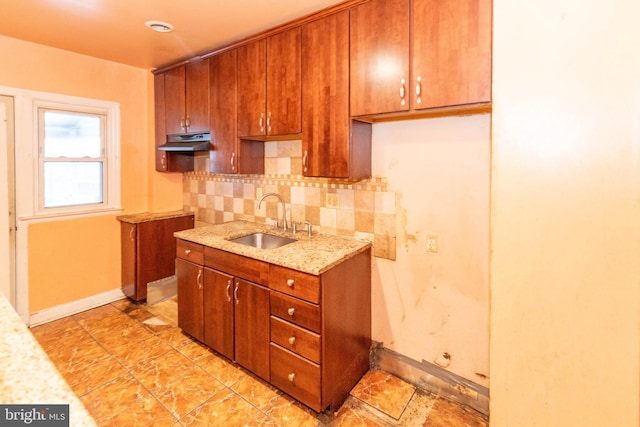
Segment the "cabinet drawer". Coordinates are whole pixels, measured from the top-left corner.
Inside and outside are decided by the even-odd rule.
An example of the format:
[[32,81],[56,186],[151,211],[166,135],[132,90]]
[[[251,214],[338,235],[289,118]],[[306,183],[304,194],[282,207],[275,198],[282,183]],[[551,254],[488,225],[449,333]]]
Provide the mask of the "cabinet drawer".
[[191,262],[202,265],[204,262],[204,251],[202,245],[179,239],[177,239],[177,245],[176,256]]
[[309,274],[274,265],[271,264],[269,278],[269,287],[289,295],[297,297],[316,304],[320,302],[320,277]]
[[278,344],[282,347],[310,360],[316,363],[320,363],[320,335],[285,321],[272,315],[271,317],[271,341]]
[[205,266],[227,273],[264,286],[268,286],[269,267],[268,263],[232,253],[209,247],[205,247],[204,252]]
[[297,325],[311,330],[320,334],[320,310],[318,305],[313,304],[285,295],[275,291],[270,291],[271,314],[286,320]]
[[320,366],[305,359],[271,342],[270,347],[271,373],[271,383],[283,391],[302,402],[316,411],[321,411],[320,381],[321,377]]

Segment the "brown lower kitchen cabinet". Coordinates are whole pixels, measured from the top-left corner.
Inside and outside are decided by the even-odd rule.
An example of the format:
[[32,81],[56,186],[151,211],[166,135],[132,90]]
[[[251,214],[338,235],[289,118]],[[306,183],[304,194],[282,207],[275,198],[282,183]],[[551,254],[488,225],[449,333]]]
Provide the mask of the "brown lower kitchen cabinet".
[[[268,265],[259,261],[213,249],[178,239],[176,265],[178,284],[178,322],[183,331],[269,382],[269,291],[266,280],[261,280],[258,272],[268,270]],[[193,258],[193,253],[204,253],[198,265]],[[262,284],[250,281],[257,278]]]
[[187,333],[211,348],[254,373],[319,413],[328,408],[336,410],[369,367],[371,316],[371,255],[368,249],[349,258],[319,275],[310,274],[210,247],[178,239],[177,247],[178,305],[179,326]]
[[147,299],[147,283],[175,275],[176,241],[173,232],[194,228],[194,213],[145,213],[140,214],[125,215],[117,217],[121,224],[121,284],[123,293],[129,298],[137,301]]

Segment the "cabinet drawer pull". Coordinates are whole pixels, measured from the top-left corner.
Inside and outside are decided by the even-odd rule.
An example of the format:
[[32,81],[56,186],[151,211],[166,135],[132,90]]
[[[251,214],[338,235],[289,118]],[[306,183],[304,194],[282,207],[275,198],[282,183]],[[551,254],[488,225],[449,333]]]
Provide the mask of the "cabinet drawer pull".
[[295,309],[293,308],[289,308],[287,311],[287,313],[291,316],[293,316],[295,311]]
[[228,282],[226,288],[226,298],[229,303],[231,300],[230,290],[231,286],[231,280],[228,280]]
[[287,286],[292,287],[294,286],[294,279],[288,279],[287,282]]
[[401,79],[400,94],[400,103],[403,107],[406,103],[405,98],[405,79]]
[[186,256],[190,255],[191,252],[193,252],[189,249],[186,249],[184,252]]
[[419,105],[421,102],[421,76],[418,76],[415,90],[416,96],[417,96],[416,101]]
[[288,375],[288,380],[291,382],[293,382],[295,378],[295,373],[291,373],[289,374]]
[[234,290],[234,297],[236,304],[239,304],[238,289],[239,291],[239,283],[236,282]]
[[296,338],[293,336],[291,337],[289,337],[288,340],[289,344],[292,345],[295,343]]
[[197,277],[197,282],[199,289],[202,289],[203,285],[202,282],[202,278],[203,270],[201,269],[199,269]]

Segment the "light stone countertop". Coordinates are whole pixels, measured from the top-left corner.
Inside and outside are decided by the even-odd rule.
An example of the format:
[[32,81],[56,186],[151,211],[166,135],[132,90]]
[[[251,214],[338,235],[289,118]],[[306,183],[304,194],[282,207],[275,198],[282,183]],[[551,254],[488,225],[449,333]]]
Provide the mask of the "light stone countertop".
[[184,216],[193,216],[194,214],[193,212],[187,213],[181,210],[177,211],[165,212],[157,213],[153,213],[147,212],[135,214],[121,215],[116,217],[116,219],[122,222],[134,224],[151,221],[172,218]]
[[[370,242],[349,237],[324,234],[314,232],[309,238],[306,231],[299,231],[295,236],[289,231],[277,230],[268,225],[246,221],[232,221],[225,223],[198,227],[191,229],[175,232],[174,236],[178,238],[236,254],[315,275],[319,275],[345,260],[372,247]],[[262,232],[295,239],[298,241],[273,249],[260,249],[227,240],[250,234],[256,232]]]
[[23,404],[27,405],[54,404],[69,404],[69,410],[70,426],[97,426],[81,402],[68,385],[31,333],[2,293],[0,293],[0,404]]

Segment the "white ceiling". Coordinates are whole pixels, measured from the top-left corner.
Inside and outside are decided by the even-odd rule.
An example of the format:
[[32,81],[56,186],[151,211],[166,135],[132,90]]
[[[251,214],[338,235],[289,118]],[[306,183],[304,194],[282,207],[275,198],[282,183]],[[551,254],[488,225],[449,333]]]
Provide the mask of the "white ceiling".
[[[147,69],[159,67],[206,52],[295,19],[337,3],[342,0],[0,0],[0,35],[16,38]],[[143,24],[151,19],[171,23],[176,29],[170,33],[156,33]]]

